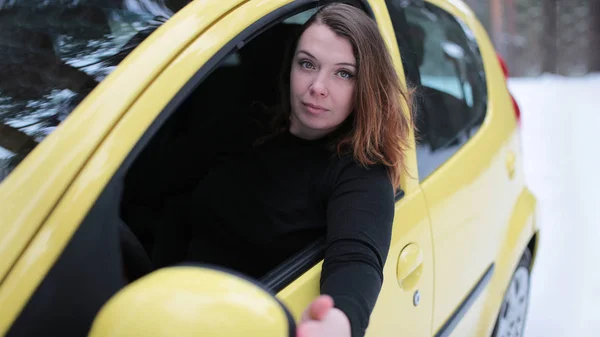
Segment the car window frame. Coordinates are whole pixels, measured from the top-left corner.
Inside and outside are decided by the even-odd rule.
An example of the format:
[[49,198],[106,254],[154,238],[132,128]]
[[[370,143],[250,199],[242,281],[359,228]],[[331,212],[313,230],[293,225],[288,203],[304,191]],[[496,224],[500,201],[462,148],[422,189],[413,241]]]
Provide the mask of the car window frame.
[[[356,0],[352,1],[336,0],[297,0],[270,12],[248,26],[216,52],[209,60],[202,65],[186,83],[170,100],[167,105],[163,108],[138,140],[109,181],[101,195],[111,188],[121,189],[128,171],[136,160],[142,153],[145,148],[159,132],[161,128],[200,84],[212,74],[221,64],[227,60],[228,56],[240,50],[250,41],[275,25],[290,17],[305,11],[334,2],[350,2],[361,7],[372,19],[376,18],[367,0]],[[277,292],[286,287],[302,274],[315,267],[323,259],[326,245],[324,236],[307,245],[304,249],[303,249],[293,255],[260,278],[260,282],[266,285],[267,289]],[[401,199],[404,195],[403,191],[399,190],[395,200]]]
[[[466,22],[455,15],[449,10],[429,1],[423,0],[386,0],[386,4],[394,30],[398,35],[398,27],[402,26],[399,30],[408,29],[408,21],[404,12],[404,8],[410,6],[422,7],[426,9],[442,16],[444,21],[452,20],[452,25],[456,25],[464,36],[465,41],[468,45],[468,52],[472,54],[475,58],[474,63],[478,71],[483,73],[482,83],[484,87],[482,96],[484,104],[483,112],[483,116],[462,126],[457,135],[465,132],[465,130],[472,128],[477,125],[481,126],[489,116],[489,109],[490,103],[488,78],[480,46],[473,28]],[[413,53],[405,48],[413,42],[405,35],[396,38],[396,43],[400,52],[402,63],[405,68],[405,78],[408,84],[417,88],[417,94],[422,86],[422,75],[420,70],[417,65],[417,61],[415,57],[406,53]],[[419,184],[423,184],[436,174],[444,165],[461,152],[461,149],[473,139],[480,132],[479,128],[474,132],[470,132],[466,140],[461,144],[447,157],[433,169],[427,169],[428,173],[425,177],[419,174]],[[423,162],[417,152],[417,168]],[[446,30],[448,24],[444,22],[437,24]],[[395,18],[401,11],[403,16],[402,20]],[[415,71],[407,71],[407,67],[417,67]],[[414,104],[415,109],[421,109],[422,104]],[[472,87],[473,103],[476,90]],[[398,5],[405,5],[402,9],[397,8]],[[462,99],[466,104],[466,99]],[[474,106],[469,108],[474,110]],[[403,39],[402,44],[400,39]]]

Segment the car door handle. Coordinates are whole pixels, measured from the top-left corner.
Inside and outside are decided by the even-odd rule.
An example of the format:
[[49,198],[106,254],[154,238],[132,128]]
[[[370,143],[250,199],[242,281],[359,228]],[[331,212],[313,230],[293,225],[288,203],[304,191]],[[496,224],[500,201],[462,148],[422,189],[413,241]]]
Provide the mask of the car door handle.
[[507,153],[506,160],[506,168],[508,173],[509,179],[513,179],[515,173],[516,159],[514,152],[510,151]]
[[410,243],[402,249],[398,259],[397,268],[397,277],[400,287],[404,290],[410,290],[414,288],[421,276],[423,263],[423,253],[419,246],[415,243]]

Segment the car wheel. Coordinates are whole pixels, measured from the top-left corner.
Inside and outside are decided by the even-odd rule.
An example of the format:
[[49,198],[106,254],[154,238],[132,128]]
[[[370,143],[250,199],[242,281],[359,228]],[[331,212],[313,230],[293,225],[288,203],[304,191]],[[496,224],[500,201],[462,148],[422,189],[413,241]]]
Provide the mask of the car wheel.
[[523,336],[525,324],[529,301],[530,275],[531,252],[526,249],[513,275],[506,292],[503,301],[492,335],[492,337],[519,337]]

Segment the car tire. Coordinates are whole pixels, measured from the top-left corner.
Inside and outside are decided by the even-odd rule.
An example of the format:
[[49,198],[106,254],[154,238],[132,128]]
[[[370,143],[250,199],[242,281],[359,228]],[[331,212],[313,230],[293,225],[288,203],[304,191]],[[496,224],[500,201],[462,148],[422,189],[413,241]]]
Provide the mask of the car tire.
[[523,337],[529,302],[529,295],[531,275],[530,268],[532,258],[532,254],[529,249],[526,249],[511,279],[508,287],[505,293],[500,311],[498,315],[494,329],[492,333],[492,337]]

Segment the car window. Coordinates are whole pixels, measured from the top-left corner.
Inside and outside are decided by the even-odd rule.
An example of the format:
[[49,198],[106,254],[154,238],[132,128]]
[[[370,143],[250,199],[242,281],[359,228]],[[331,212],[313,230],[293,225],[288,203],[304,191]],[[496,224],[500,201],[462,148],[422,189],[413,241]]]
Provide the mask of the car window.
[[431,4],[397,0],[388,3],[402,58],[408,82],[416,88],[417,159],[420,179],[424,180],[453,155],[475,134],[485,118],[487,107],[487,92],[482,59],[474,35],[466,25],[445,11]]
[[[313,6],[304,11],[282,19],[243,44],[238,44],[224,56],[215,56],[215,65],[201,82],[194,85],[195,89],[181,102],[149,140],[139,142],[140,152],[125,173],[120,214],[122,219],[140,241],[155,263],[159,265],[170,256],[185,246],[180,242],[167,240],[172,234],[173,226],[167,227],[161,226],[177,213],[180,220],[186,216],[186,208],[197,188],[209,171],[219,162],[239,151],[244,151],[258,139],[271,120],[268,107],[276,106],[280,101],[279,81],[281,68],[286,54],[298,30],[315,10]],[[206,144],[203,146],[193,146],[189,144]],[[205,233],[208,237],[214,233]]]
[[122,0],[108,1],[86,0],[49,0],[45,1],[23,0],[0,1],[0,107],[0,182],[27,156],[29,152],[62,122],[85,96],[115,68],[129,53],[185,3],[185,1],[169,1],[168,7],[163,0]]
[[[173,101],[158,117],[157,122],[142,138],[130,154],[131,158],[115,177],[124,177],[119,216],[139,240],[156,266],[169,265],[175,260],[183,260],[191,233],[173,224],[197,223],[207,225],[195,227],[194,231],[203,233],[205,238],[218,237],[209,224],[214,223],[213,215],[202,213],[205,219],[200,222],[191,216],[192,202],[208,173],[228,166],[218,165],[248,150],[267,133],[273,118],[272,108],[281,103],[280,75],[284,60],[302,25],[314,12],[316,3],[306,5],[299,2],[293,2],[285,6],[277,22],[262,22],[268,29],[260,29],[256,23],[231,41],[202,68]],[[279,289],[316,264],[323,255],[323,232],[316,230],[303,233],[312,244],[297,243],[286,245],[285,253],[264,255],[264,266],[273,267],[260,279],[272,289]],[[248,194],[230,191],[235,198],[246,199]],[[266,224],[248,221],[247,226],[258,228]],[[285,17],[284,10],[291,13]],[[302,259],[293,258],[302,254]]]

